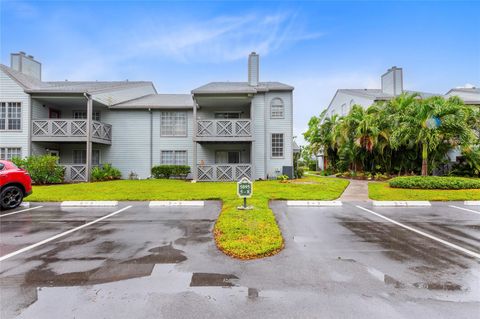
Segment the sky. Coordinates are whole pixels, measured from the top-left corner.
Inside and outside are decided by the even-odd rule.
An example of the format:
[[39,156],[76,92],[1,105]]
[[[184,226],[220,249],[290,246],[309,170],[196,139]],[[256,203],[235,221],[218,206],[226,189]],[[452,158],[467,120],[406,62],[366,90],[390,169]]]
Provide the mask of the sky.
[[380,88],[380,76],[391,66],[403,67],[405,89],[445,94],[450,88],[468,85],[480,87],[480,2],[446,1],[183,1],[34,1],[0,0],[0,62],[9,66],[11,52],[24,51],[42,62],[42,80],[148,80],[154,83],[159,93],[188,93],[195,88],[212,81],[247,81],[247,56],[252,50],[260,54],[260,81],[280,81],[294,86],[294,133],[299,143],[303,144],[302,135],[311,116],[320,114],[329,104],[338,88]]

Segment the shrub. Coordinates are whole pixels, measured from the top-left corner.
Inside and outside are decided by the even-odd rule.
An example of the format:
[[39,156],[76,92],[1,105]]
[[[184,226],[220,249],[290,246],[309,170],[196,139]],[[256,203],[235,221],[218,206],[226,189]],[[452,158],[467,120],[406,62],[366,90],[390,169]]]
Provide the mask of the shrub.
[[304,175],[304,168],[302,167],[297,167],[297,169],[295,171],[295,178],[302,178]]
[[35,156],[31,156],[24,158],[26,159],[15,158],[11,161],[19,167],[24,169],[28,171],[34,184],[49,184],[62,183],[64,179],[64,168],[58,164],[58,157],[49,155],[39,155]]
[[93,182],[94,181],[103,181],[120,179],[121,177],[121,173],[118,169],[111,166],[111,164],[103,164],[102,166],[94,167],[91,174]]
[[399,177],[391,179],[389,182],[390,187],[396,188],[419,189],[480,189],[480,179],[469,178],[455,177],[424,176],[412,176],[408,177]]
[[168,179],[173,176],[182,178],[186,178],[186,177],[190,172],[190,167],[186,165],[159,165],[152,167],[151,171],[152,175],[153,178],[157,178],[158,179],[163,178]]
[[309,163],[308,166],[308,170],[312,171],[316,171],[317,167],[316,164],[317,163],[313,161]]
[[287,182],[288,178],[289,179],[288,175],[278,175],[276,179],[280,181],[282,183]]

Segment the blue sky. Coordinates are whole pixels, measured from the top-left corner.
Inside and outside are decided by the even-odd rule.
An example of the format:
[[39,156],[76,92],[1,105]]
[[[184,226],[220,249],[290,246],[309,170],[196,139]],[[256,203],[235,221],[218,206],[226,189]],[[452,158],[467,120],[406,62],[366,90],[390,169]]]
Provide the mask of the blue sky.
[[24,51],[35,56],[43,65],[44,80],[152,80],[160,93],[185,93],[210,81],[246,81],[246,63],[248,52],[255,51],[261,55],[261,80],[280,81],[295,86],[294,97],[295,108],[294,132],[298,137],[305,130],[310,116],[318,114],[328,105],[337,88],[379,88],[380,75],[393,65],[403,67],[405,89],[444,93],[453,87],[469,84],[480,86],[480,29],[479,24],[480,2],[442,1],[304,1],[262,2],[218,1],[206,2],[166,1],[2,1],[0,2],[1,62],[8,65],[10,52]]

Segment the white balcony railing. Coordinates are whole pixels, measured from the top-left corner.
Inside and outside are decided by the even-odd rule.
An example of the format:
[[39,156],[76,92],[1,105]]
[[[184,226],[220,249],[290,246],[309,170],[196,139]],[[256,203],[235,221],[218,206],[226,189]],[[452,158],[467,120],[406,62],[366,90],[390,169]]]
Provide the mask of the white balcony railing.
[[246,177],[251,180],[252,178],[252,164],[216,164],[214,165],[198,165],[196,169],[198,174],[198,181],[237,181],[244,177]]
[[250,119],[213,119],[209,120],[197,120],[197,137],[252,137],[252,127]]
[[[35,138],[71,138],[82,138],[87,136],[87,120],[77,119],[41,119],[41,120],[32,120],[32,137]],[[112,125],[96,121],[92,121],[92,138],[95,139],[107,141],[111,142],[112,136]]]

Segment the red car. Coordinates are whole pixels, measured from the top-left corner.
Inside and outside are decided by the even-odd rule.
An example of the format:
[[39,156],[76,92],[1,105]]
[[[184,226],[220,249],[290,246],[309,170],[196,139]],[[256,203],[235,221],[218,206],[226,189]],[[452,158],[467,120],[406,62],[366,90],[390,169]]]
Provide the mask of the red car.
[[0,160],[0,205],[2,210],[17,208],[22,202],[23,198],[31,194],[32,192],[31,180],[30,176],[26,170],[17,167],[16,165],[9,161],[4,160]]

